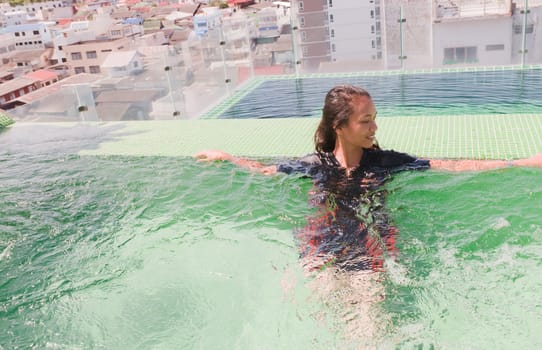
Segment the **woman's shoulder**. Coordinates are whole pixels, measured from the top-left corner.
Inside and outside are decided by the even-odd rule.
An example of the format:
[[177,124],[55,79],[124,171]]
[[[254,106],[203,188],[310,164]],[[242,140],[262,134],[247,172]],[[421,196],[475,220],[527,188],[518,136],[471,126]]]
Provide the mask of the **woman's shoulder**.
[[393,150],[386,150],[378,148],[365,150],[366,158],[366,163],[375,166],[385,168],[395,168],[399,167],[416,168],[424,168],[429,166],[429,162],[418,158],[407,153]]
[[297,159],[300,162],[309,165],[315,165],[322,164],[322,161],[325,156],[321,153],[317,152],[313,152],[306,155]]

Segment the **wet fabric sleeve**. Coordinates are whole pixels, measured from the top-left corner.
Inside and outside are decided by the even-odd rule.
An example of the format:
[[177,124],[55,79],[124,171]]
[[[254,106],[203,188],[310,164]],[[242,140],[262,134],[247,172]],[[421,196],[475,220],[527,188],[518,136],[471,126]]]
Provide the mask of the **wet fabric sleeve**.
[[316,166],[321,164],[321,160],[319,158],[317,154],[313,153],[300,158],[285,161],[277,163],[277,171],[282,172],[288,174],[299,174],[303,176],[312,176],[312,171]]
[[396,171],[411,170],[424,170],[430,168],[430,161],[427,159],[421,159],[417,158],[405,153],[398,152],[391,150],[379,150],[370,154],[371,163],[379,167],[387,169],[394,172]]

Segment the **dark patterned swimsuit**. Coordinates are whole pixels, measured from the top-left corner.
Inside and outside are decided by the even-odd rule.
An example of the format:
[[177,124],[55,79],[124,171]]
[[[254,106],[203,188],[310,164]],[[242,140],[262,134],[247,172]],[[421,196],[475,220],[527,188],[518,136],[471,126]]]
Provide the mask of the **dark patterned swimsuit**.
[[326,264],[334,264],[343,270],[352,270],[381,269],[386,254],[392,254],[396,251],[395,240],[398,230],[390,224],[384,205],[386,191],[383,186],[393,173],[404,170],[429,169],[429,161],[418,159],[406,154],[393,151],[366,149],[358,167],[347,176],[346,170],[340,166],[333,153],[316,153],[278,165],[278,170],[289,174],[295,173],[312,178],[314,182],[314,189],[310,195],[310,203],[318,210],[314,216],[307,218],[307,225],[296,232],[302,257],[317,257]]

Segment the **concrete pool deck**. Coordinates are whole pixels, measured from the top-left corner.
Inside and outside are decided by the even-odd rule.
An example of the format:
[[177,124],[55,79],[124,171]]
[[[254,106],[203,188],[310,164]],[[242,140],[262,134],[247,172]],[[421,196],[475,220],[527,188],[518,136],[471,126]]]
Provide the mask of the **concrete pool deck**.
[[[61,140],[70,140],[73,153],[88,156],[188,156],[205,149],[220,149],[236,155],[258,158],[303,156],[313,150],[313,134],[319,118],[280,118],[276,119],[218,119],[112,122],[44,123],[15,123],[3,131],[0,138],[9,146],[9,142],[23,142],[39,136],[43,144],[53,144]],[[508,114],[504,115],[480,115],[385,117],[379,118],[377,137],[382,148],[397,150],[428,158],[511,159],[528,157],[542,151],[542,114]],[[85,140],[78,143],[78,137]]]

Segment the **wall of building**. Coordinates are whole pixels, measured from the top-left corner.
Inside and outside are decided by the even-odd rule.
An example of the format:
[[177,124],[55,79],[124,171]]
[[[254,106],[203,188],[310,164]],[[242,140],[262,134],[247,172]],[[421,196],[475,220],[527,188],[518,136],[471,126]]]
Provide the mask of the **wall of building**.
[[[497,65],[510,64],[512,56],[512,16],[501,15],[491,18],[483,17],[460,20],[454,20],[438,23],[434,23],[433,28],[434,67],[466,66],[471,65]],[[452,51],[453,49],[455,57],[452,57]]]
[[66,55],[67,63],[70,68],[70,74],[87,73],[101,73],[101,65],[110,52],[131,50],[130,41],[126,39],[119,39],[121,40],[107,41],[99,41],[67,46],[64,50]]
[[11,33],[14,38],[17,51],[18,50],[28,50],[43,49],[47,45],[52,43],[52,39],[51,32],[46,23],[36,23],[34,24],[24,24],[11,26],[4,28],[4,33]]
[[[525,47],[526,51],[525,58],[525,63],[529,64],[542,62],[542,6],[535,7],[531,7],[527,16],[527,21],[525,37]],[[512,63],[517,64],[522,63],[522,53],[519,51],[523,51],[523,34],[524,14],[521,13],[520,9],[515,10],[513,16],[513,21],[512,36],[513,40],[512,47]]]
[[342,1],[334,1],[328,9],[329,19],[330,41],[332,48],[332,61],[350,60],[354,59],[359,60],[376,59],[377,47],[377,42],[375,12],[375,4],[367,1],[344,0]]

